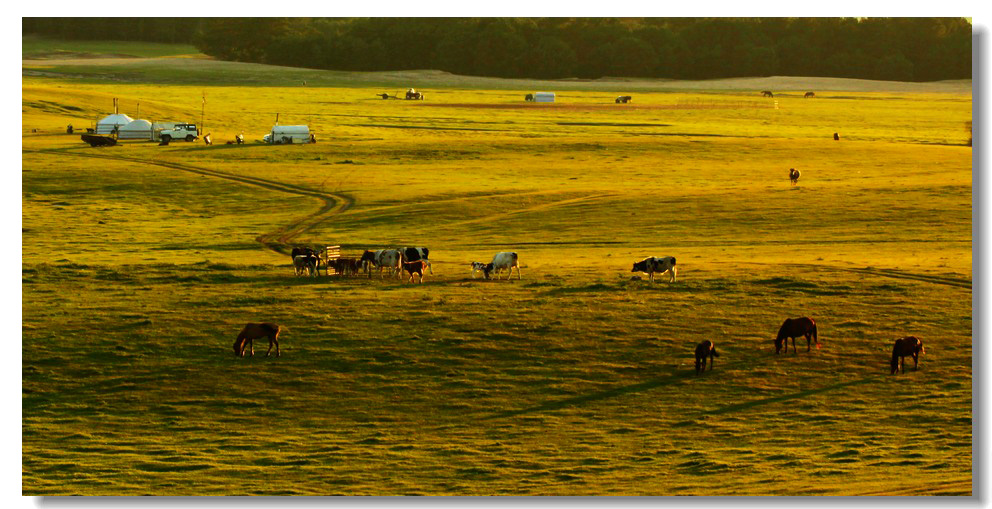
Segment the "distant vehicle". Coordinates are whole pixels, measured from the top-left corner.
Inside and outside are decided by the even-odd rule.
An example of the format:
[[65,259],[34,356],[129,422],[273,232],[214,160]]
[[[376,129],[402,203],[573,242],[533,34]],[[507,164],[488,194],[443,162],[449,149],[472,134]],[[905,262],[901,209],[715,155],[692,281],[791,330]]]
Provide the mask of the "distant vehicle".
[[310,132],[308,126],[304,125],[275,125],[270,132],[263,137],[264,143],[281,144],[306,143],[312,143],[316,141],[314,136]]
[[196,125],[191,123],[177,123],[170,129],[163,129],[159,134],[161,141],[167,142],[174,140],[183,139],[188,142],[194,141],[199,135]]

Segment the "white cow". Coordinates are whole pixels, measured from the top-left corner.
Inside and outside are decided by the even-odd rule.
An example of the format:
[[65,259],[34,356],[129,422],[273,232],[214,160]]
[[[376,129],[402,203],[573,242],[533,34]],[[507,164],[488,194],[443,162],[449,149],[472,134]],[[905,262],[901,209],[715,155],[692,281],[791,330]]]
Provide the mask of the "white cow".
[[521,279],[520,268],[518,262],[518,255],[514,252],[500,252],[495,255],[492,261],[483,268],[486,279],[489,279],[491,273],[495,273],[498,280],[499,278],[499,272],[505,269],[508,271],[508,281],[512,276],[512,269],[516,266],[519,280]]
[[379,268],[380,279],[383,279],[382,272],[382,268],[389,268],[391,277],[395,274],[397,278],[402,278],[402,255],[401,251],[394,249],[388,249],[386,250],[378,250],[375,254],[375,265]]
[[654,274],[659,273],[663,274],[669,271],[670,275],[670,282],[675,282],[677,270],[675,257],[669,256],[663,257],[648,257],[641,261],[633,264],[632,272],[640,272],[649,274],[650,281],[654,283]]

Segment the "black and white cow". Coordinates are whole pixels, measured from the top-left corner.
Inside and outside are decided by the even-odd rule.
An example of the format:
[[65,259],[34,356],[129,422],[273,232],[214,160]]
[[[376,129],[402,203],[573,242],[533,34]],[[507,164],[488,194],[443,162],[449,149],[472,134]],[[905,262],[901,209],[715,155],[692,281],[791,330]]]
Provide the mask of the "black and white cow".
[[472,271],[471,272],[472,278],[475,279],[477,272],[485,272],[485,269],[488,264],[480,262],[472,261],[471,264]]
[[650,282],[654,282],[654,274],[657,273],[663,274],[669,271],[670,275],[670,282],[675,282],[677,272],[676,261],[675,257],[669,256],[663,257],[648,257],[641,261],[633,264],[632,272],[637,272],[648,273]]
[[428,259],[429,253],[429,249],[425,247],[407,247],[403,249],[402,248],[403,262],[425,261],[430,274],[434,275],[430,260]]
[[499,279],[499,272],[505,269],[508,271],[508,281],[512,276],[512,269],[516,266],[519,280],[521,279],[520,268],[518,262],[518,255],[514,252],[500,252],[495,255],[492,261],[483,268],[486,279],[490,279],[490,274],[496,274],[497,279]]

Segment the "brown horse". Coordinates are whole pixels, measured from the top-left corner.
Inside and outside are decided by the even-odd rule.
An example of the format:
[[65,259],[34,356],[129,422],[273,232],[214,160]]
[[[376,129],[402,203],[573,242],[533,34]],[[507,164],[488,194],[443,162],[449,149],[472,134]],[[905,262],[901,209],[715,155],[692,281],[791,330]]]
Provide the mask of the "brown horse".
[[799,170],[797,170],[794,168],[790,168],[789,173],[789,177],[791,182],[793,186],[797,185],[801,174]]
[[713,358],[720,355],[716,352],[714,343],[708,339],[698,344],[695,350],[695,366],[697,376],[701,371],[705,371],[706,367],[706,357],[709,356],[710,362],[710,370],[712,370],[713,364]]
[[808,317],[802,317],[797,319],[787,318],[779,329],[777,336],[775,340],[776,354],[780,353],[784,349],[783,353],[787,353],[788,347],[788,338],[791,338],[794,352],[797,353],[795,342],[797,337],[804,336],[807,340],[807,352],[810,352],[811,341],[815,341],[819,350],[820,346],[817,335],[817,328],[814,320]]
[[900,360],[902,365],[902,373],[905,373],[905,356],[912,356],[914,363],[914,370],[918,370],[918,359],[920,354],[926,354],[921,340],[913,335],[895,340],[891,361],[891,370],[890,374],[894,374],[899,370]]
[[268,338],[269,342],[269,348],[266,354],[267,358],[270,354],[274,343],[277,353],[277,358],[281,355],[279,347],[278,336],[282,329],[279,325],[272,323],[248,323],[239,334],[233,346],[234,352],[237,356],[244,357],[245,350],[249,349],[252,357],[254,355],[253,344],[254,339]]

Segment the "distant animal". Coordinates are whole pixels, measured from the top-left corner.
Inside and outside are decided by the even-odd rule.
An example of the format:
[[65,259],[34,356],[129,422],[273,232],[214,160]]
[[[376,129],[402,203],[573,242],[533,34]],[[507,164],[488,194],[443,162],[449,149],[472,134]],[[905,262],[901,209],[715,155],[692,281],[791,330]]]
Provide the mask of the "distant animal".
[[407,247],[402,249],[403,261],[408,262],[423,260],[426,264],[431,275],[434,275],[430,260],[428,259],[429,249],[425,247]]
[[266,354],[267,358],[270,354],[274,344],[277,352],[277,357],[282,356],[279,347],[278,336],[282,329],[279,325],[272,323],[248,323],[238,335],[233,347],[236,356],[244,357],[245,350],[249,349],[252,357],[254,355],[253,346],[254,339],[268,338],[269,342],[269,348]]
[[521,279],[520,269],[518,261],[518,255],[514,252],[500,252],[495,255],[490,263],[483,268],[484,275],[486,279],[490,279],[491,274],[495,274],[497,279],[499,279],[499,273],[505,269],[508,273],[508,281],[512,276],[512,269],[516,266],[519,280]]
[[801,174],[799,170],[797,170],[794,168],[790,168],[789,173],[789,177],[792,185],[797,185]]
[[834,132],[836,133],[833,134],[833,138],[835,141],[839,141],[840,140],[839,133]]
[[329,261],[328,266],[334,269],[338,274],[345,275],[351,275],[359,273],[360,261],[356,258],[338,258]]
[[804,98],[810,98],[815,97],[815,93],[810,91],[804,94]]
[[359,260],[363,271],[370,275],[371,268],[375,266],[375,251],[365,250]]
[[763,97],[773,97],[773,93],[770,91],[762,91],[761,93]]
[[318,256],[311,254],[306,255],[297,255],[293,260],[295,272],[298,277],[305,274],[312,277],[316,277],[318,274]]
[[241,134],[236,135],[235,140],[237,144],[244,144],[244,137],[243,133],[239,133]]
[[416,100],[424,100],[424,94],[416,91],[411,87],[406,93],[406,99],[409,100],[411,99]]
[[484,272],[487,265],[486,263],[471,261],[471,266],[472,270],[471,271],[472,278],[475,279],[477,272]]
[[654,283],[654,274],[657,273],[663,274],[667,272],[670,273],[670,283],[676,282],[677,274],[676,258],[671,256],[665,256],[663,257],[648,257],[639,262],[634,263],[631,272],[640,272],[648,274],[650,282]]
[[811,348],[811,341],[815,341],[819,350],[820,346],[818,340],[817,331],[817,327],[814,320],[808,317],[795,318],[797,319],[788,318],[784,321],[778,332],[775,342],[776,354],[781,353],[787,353],[788,347],[788,338],[792,338],[793,352],[797,354],[795,340],[797,337],[804,336],[807,340],[807,353]]
[[525,95],[525,101],[526,101],[530,102],[534,100],[534,95],[530,93],[529,93]]
[[67,134],[73,134],[74,130],[74,129],[71,123],[67,127],[67,131],[66,129]]
[[902,369],[902,373],[905,373],[905,356],[911,356],[914,361],[914,370],[918,370],[918,359],[921,354],[926,354],[921,340],[914,336],[909,336],[898,339],[894,343],[891,361],[891,370],[890,374],[894,374],[898,371],[901,360]]
[[621,103],[625,104],[632,101],[632,96],[627,95],[629,96],[618,96],[615,101],[615,103],[619,104]]
[[705,340],[698,344],[695,350],[695,362],[696,374],[706,370],[706,358],[708,355],[710,362],[710,370],[712,370],[713,364],[713,358],[719,356],[715,349],[715,346],[713,342],[709,340]]
[[408,282],[412,283],[415,275],[419,275],[421,285],[423,282],[424,274],[424,270],[427,266],[427,262],[424,260],[417,260],[415,261],[407,261],[403,262],[403,267],[410,275]]

